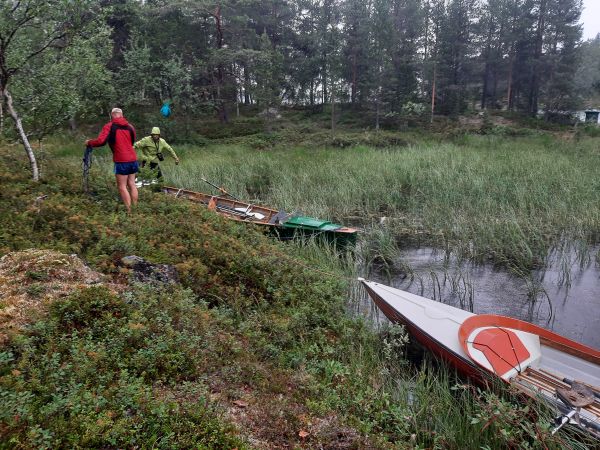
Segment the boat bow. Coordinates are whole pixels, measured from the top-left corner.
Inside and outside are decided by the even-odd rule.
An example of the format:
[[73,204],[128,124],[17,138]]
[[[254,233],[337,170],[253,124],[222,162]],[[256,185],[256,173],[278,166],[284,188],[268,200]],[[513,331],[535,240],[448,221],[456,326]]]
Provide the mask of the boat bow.
[[[444,359],[465,375],[480,381],[490,375],[495,376],[510,384],[527,396],[542,399],[560,411],[561,426],[569,422],[600,438],[600,351],[524,321],[497,315],[477,315],[460,309],[375,282],[359,279],[372,299],[389,320],[404,324],[415,338],[428,349]],[[585,390],[584,403],[578,401]]]

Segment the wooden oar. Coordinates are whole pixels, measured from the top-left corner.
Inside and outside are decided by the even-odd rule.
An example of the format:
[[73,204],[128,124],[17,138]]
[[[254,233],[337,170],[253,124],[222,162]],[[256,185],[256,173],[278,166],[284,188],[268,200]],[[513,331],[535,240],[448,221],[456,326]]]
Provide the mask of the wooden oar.
[[207,180],[203,177],[200,177],[202,181],[203,181],[220,191],[221,193],[230,197],[234,199],[235,200],[242,202],[240,199],[234,196],[228,192],[223,188],[218,186]]

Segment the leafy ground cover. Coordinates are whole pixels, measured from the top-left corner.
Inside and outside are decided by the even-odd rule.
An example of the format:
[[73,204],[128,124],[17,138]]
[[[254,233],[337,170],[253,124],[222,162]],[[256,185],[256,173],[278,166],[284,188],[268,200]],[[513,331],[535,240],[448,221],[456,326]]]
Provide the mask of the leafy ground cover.
[[[34,319],[9,332],[0,349],[0,446],[7,448],[141,447],[178,448],[518,448],[584,448],[585,438],[570,435],[550,436],[550,413],[533,405],[521,406],[501,393],[483,393],[462,383],[442,369],[412,368],[403,359],[405,332],[394,327],[377,333],[360,318],[349,315],[346,303],[348,284],[338,263],[327,257],[307,257],[307,250],[275,243],[245,226],[227,222],[194,205],[165,198],[160,193],[143,192],[140,205],[130,218],[120,209],[110,177],[95,174],[94,197],[82,195],[76,157],[47,158],[44,182],[32,185],[19,154],[5,146],[0,161],[1,180],[0,253],[7,259],[25,258],[20,251],[34,248],[78,255],[106,279],[94,285],[77,285],[55,297]],[[131,285],[127,271],[117,261],[131,253],[155,262],[175,265],[182,285]],[[53,273],[46,263],[35,264],[35,252],[24,274],[5,274],[24,277],[12,296],[23,295],[30,303],[49,294]],[[3,297],[0,310],[7,311]]]

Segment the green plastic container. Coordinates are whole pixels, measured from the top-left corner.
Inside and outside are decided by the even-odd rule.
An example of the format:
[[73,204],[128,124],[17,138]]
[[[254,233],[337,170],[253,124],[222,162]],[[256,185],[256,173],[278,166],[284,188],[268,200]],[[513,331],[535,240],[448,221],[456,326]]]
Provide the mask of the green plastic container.
[[306,237],[316,237],[328,243],[333,243],[342,248],[356,244],[356,231],[352,231],[348,232],[348,229],[338,224],[309,217],[301,216],[295,216],[285,221],[276,231],[280,239],[285,240]]

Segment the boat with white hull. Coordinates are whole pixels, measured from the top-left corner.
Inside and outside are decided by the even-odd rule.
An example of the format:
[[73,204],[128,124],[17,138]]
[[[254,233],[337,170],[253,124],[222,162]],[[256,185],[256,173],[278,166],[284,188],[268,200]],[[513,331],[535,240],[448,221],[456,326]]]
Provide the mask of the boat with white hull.
[[504,316],[484,314],[479,315],[375,282],[359,279],[372,299],[390,321],[404,324],[415,339],[432,352],[452,365],[461,373],[480,382],[496,377],[513,386],[529,397],[541,398],[561,411],[560,425],[572,423],[588,431],[596,437],[600,437],[600,351],[582,344],[530,323]]

